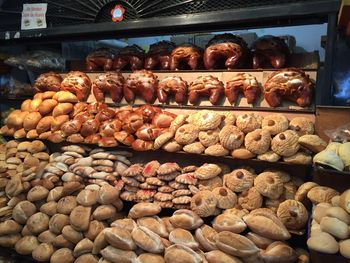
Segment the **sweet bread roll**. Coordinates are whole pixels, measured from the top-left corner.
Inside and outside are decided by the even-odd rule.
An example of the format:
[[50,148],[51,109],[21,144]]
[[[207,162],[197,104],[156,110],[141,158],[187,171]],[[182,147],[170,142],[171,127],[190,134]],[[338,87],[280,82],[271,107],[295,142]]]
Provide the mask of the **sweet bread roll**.
[[16,252],[22,255],[30,255],[35,248],[40,244],[36,237],[32,235],[28,235],[30,236],[25,236],[16,242],[15,247]]
[[33,130],[28,131],[26,137],[26,138],[31,139],[35,139],[39,137],[39,135],[37,131],[35,130],[37,129],[33,129]]
[[72,103],[60,103],[53,109],[52,116],[55,117],[62,115],[66,115],[70,113],[73,109],[74,108]]
[[52,116],[46,116],[41,119],[40,120],[37,125],[36,128],[37,133],[40,134],[49,131],[51,129],[51,125],[54,119]]
[[25,111],[24,112],[20,110],[15,110],[11,112],[7,118],[6,123],[9,129],[13,128],[17,130],[18,130],[24,127],[23,126],[24,119],[29,112]]
[[51,127],[51,131],[58,131],[60,130],[62,125],[69,120],[69,115],[62,115],[52,118]]
[[34,129],[35,129],[41,118],[41,114],[38,112],[29,112],[31,113],[27,114],[23,121],[23,128],[27,131]]
[[40,105],[38,109],[40,114],[43,116],[50,114],[57,105],[59,103],[56,100],[52,99],[45,99]]
[[349,235],[348,225],[342,221],[337,218],[335,218],[326,216],[322,218],[320,224],[321,230],[324,232],[326,232],[339,239],[346,239],[350,236]]
[[67,91],[59,91],[53,96],[53,100],[55,100],[59,102],[60,103],[77,103],[78,101],[77,97],[72,93]]
[[26,132],[24,128],[21,129],[16,131],[15,131],[13,135],[15,139],[19,139],[27,137],[26,136]]
[[29,113],[30,109],[31,102],[32,100],[30,99],[26,99],[28,100],[23,101],[21,105],[21,111],[28,111]]
[[38,98],[37,99],[33,99],[30,104],[29,107],[29,111],[32,112],[38,111],[39,107],[42,102],[42,99]]
[[56,93],[55,91],[45,91],[47,92],[43,92],[42,95],[42,100],[52,99],[53,97]]
[[55,250],[54,246],[51,244],[46,243],[42,243],[34,249],[32,253],[32,257],[36,260],[40,262],[45,262],[49,261],[51,257]]
[[292,229],[297,230],[302,228],[306,225],[308,218],[308,214],[307,210],[301,202],[294,200],[287,200],[283,202],[278,206],[277,215],[278,217],[288,229]]
[[50,259],[50,263],[59,263],[63,262],[68,263],[73,263],[75,259],[73,255],[73,253],[71,249],[67,248],[61,248],[59,249],[53,253]]
[[325,232],[320,232],[316,234],[311,236],[307,241],[308,248],[316,251],[319,252],[330,254],[334,254],[338,252],[339,250],[339,246],[337,241],[329,234]]

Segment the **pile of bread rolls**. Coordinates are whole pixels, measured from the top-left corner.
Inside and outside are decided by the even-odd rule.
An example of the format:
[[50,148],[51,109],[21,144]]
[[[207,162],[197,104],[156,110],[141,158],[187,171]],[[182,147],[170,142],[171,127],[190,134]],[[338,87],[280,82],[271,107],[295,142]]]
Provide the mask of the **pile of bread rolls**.
[[332,188],[324,187],[309,184],[307,196],[312,202],[315,205],[312,214],[312,218],[310,236],[307,242],[308,247],[315,251],[330,254],[335,254],[339,252],[345,258],[350,259],[350,234],[349,230],[350,220],[350,208],[349,204],[350,194],[350,189],[345,191],[341,194]]
[[335,169],[339,171],[345,171],[349,172],[350,170],[350,142],[346,142],[342,143],[338,142],[330,142],[325,149],[320,152],[314,156],[313,161],[316,164],[325,167],[329,167],[333,169]]

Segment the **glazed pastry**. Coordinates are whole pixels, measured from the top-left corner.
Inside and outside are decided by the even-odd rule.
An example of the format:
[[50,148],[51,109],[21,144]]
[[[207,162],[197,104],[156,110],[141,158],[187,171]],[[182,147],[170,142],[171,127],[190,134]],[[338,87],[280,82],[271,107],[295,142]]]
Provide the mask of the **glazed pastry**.
[[[158,113],[162,113],[163,111],[158,107],[152,106],[148,104],[141,106],[136,108],[135,111],[137,113],[141,113],[143,118],[144,122],[149,123],[151,123],[154,118],[157,114]],[[120,118],[123,119],[123,117]]]
[[269,131],[271,135],[275,135],[279,133],[283,132],[287,130],[289,126],[289,122],[287,118],[284,115],[280,114],[272,114],[264,117],[262,121],[262,129],[268,130]]
[[272,151],[273,151],[279,155],[285,157],[289,157],[295,154],[299,150],[300,146],[298,141],[299,137],[297,133],[291,130],[287,130],[283,132],[278,134],[272,139],[271,146]]
[[246,134],[247,133],[255,130],[261,128],[261,123],[262,119],[261,116],[257,115],[256,115],[253,113],[249,113],[247,114],[239,115],[236,120],[236,125],[240,130]]
[[208,70],[211,70],[217,68],[221,68],[232,69],[244,67],[246,64],[248,59],[249,53],[246,42],[240,37],[232,34],[220,34],[222,35],[217,35],[210,40],[207,45],[205,50],[203,59],[205,68]]
[[118,103],[121,101],[123,94],[123,90],[124,80],[123,76],[119,73],[113,72],[107,72],[98,76],[97,76],[92,85],[92,90],[97,102],[104,102],[104,93],[107,92],[109,93],[111,97],[114,102]]
[[44,73],[39,76],[36,80],[34,86],[35,91],[36,93],[40,92],[51,91],[55,91],[55,92],[60,90],[62,79],[61,75],[57,74],[53,72],[47,72],[49,73]]
[[254,180],[254,175],[249,171],[245,169],[236,169],[231,172],[232,173],[226,174],[225,174],[223,178],[223,182],[224,186],[225,186],[234,192],[242,192],[248,189],[253,186]]
[[187,82],[180,77],[174,76],[170,77],[167,77],[161,80],[159,83],[157,90],[157,95],[159,102],[164,103],[168,101],[168,95],[173,94],[175,94],[175,101],[179,104],[183,103],[185,101],[187,94]]
[[86,62],[85,60],[87,72],[88,71],[94,71],[101,68],[105,71],[108,71],[112,69],[113,63],[113,62],[115,55],[112,51],[112,50],[105,48],[101,48],[91,52],[86,58]]
[[261,92],[260,86],[255,77],[247,73],[237,73],[235,77],[226,83],[225,92],[225,94],[231,104],[235,102],[238,96],[240,90],[243,94],[249,104],[253,104],[254,102],[260,94]]
[[150,71],[144,70],[140,70],[134,72],[130,74],[125,83],[123,88],[124,96],[127,102],[133,102],[136,94],[140,94],[144,99],[147,103],[149,103],[153,102],[158,83],[157,76],[156,76]]
[[196,104],[200,96],[209,96],[209,100],[213,105],[217,104],[221,96],[224,92],[224,84],[217,78],[210,75],[205,77],[201,76],[200,76],[191,83],[188,90],[189,90],[189,102],[192,104]]
[[271,141],[271,136],[269,131],[262,129],[257,129],[253,131],[248,133],[245,137],[244,142],[246,149],[253,153],[258,155],[266,153],[270,147]]
[[173,50],[170,57],[170,70],[189,69],[187,68],[194,70],[200,68],[202,63],[202,58],[203,50],[198,47],[194,45],[189,44],[186,44],[179,46],[174,49]]
[[312,102],[313,93],[314,87],[314,83],[310,80],[309,76],[305,74],[305,72],[299,69],[293,68],[273,72],[268,78],[264,86],[264,93],[265,99],[271,107],[279,107],[282,103],[282,99],[286,99],[297,103],[301,107],[305,107],[309,106]]
[[91,82],[89,78],[85,73],[77,71],[71,71],[66,75],[61,84],[61,90],[71,92],[76,95],[79,101],[85,101],[90,93],[91,89]]
[[257,39],[252,45],[253,59],[253,67],[254,69],[270,67],[277,68],[282,68],[286,66],[290,53],[289,49],[287,45],[283,39],[275,36],[266,35]]
[[220,143],[225,149],[232,150],[239,148],[242,144],[244,140],[244,133],[239,129],[235,126],[231,125],[227,125],[222,128],[219,134],[219,137]]
[[143,68],[143,64],[145,53],[143,49],[136,45],[133,45],[122,48],[115,57],[113,64],[113,69],[118,71],[129,68],[133,71],[142,69]]
[[177,115],[172,113],[165,111],[161,112],[157,112],[154,117],[152,121],[152,124],[159,128],[169,128],[174,119],[175,119],[176,116]]
[[149,51],[146,55],[144,63],[144,68],[148,70],[152,70],[158,68],[161,70],[169,70],[170,68],[170,57],[173,50],[176,46],[173,42],[165,41],[161,41],[150,45]]
[[293,130],[297,132],[299,136],[301,136],[309,134],[314,134],[314,124],[310,119],[303,117],[294,117],[289,124],[289,129]]

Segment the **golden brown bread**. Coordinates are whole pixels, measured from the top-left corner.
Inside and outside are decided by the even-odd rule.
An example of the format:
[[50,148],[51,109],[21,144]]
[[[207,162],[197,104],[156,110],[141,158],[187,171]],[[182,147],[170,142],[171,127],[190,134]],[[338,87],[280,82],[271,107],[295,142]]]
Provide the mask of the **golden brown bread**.
[[52,99],[45,99],[40,105],[38,109],[40,114],[43,116],[47,115],[52,113],[53,109],[58,105],[58,102],[56,100]]
[[62,115],[66,115],[70,113],[73,109],[74,108],[72,103],[60,103],[53,109],[52,116],[55,117]]

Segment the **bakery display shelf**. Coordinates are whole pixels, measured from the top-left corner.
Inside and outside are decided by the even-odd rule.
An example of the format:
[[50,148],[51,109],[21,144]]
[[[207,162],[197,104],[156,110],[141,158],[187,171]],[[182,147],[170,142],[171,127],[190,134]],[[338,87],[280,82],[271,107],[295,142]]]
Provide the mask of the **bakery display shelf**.
[[[103,147],[93,144],[78,143],[75,145],[82,145],[94,148],[102,148],[110,150],[125,150],[134,154],[130,159],[133,163],[146,163],[153,160],[157,160],[162,163],[169,162],[174,162],[181,163],[181,165],[201,165],[205,163],[224,163],[228,165],[232,168],[235,168],[245,166],[250,166],[259,171],[266,169],[277,169],[282,170],[299,177],[304,180],[310,180],[311,168],[313,168],[309,165],[294,164],[278,161],[280,162],[270,162],[257,159],[235,159],[230,156],[213,156],[202,154],[195,154],[182,151],[176,152],[168,152],[164,150],[135,151],[131,147],[123,145],[119,145],[115,147]],[[50,150],[50,152],[59,151],[62,146],[74,144],[69,142],[53,143],[47,140],[41,140],[47,145]],[[14,139],[11,137],[4,137],[8,140]],[[22,139],[27,141],[30,139]],[[21,138],[16,140],[21,141]]]
[[[272,111],[280,112],[301,113],[314,114],[316,106],[316,94],[320,92],[316,86],[315,89],[315,94],[311,105],[307,107],[299,107],[296,103],[283,99],[281,105],[276,108],[271,107],[264,98],[263,87],[268,78],[273,71],[263,69],[265,70],[253,71],[249,73],[256,78],[261,90],[261,94],[256,97],[254,104],[249,104],[243,94],[239,94],[237,98],[233,104],[231,104],[223,93],[216,105],[211,104],[207,97],[200,97],[196,104],[192,105],[188,102],[184,102],[183,104],[179,104],[174,101],[174,96],[169,96],[168,102],[163,104],[156,99],[151,103],[155,106],[159,106],[167,108],[190,110],[207,109],[224,110],[240,110],[245,111],[258,110],[271,112]],[[168,72],[158,71],[153,72],[160,81],[165,78],[171,76],[175,76],[180,77],[189,84],[201,76],[212,76],[218,78],[226,87],[226,83],[236,76],[236,71],[225,71],[221,70],[217,71],[205,71],[173,71],[174,74],[169,74]],[[110,106],[115,107],[129,105],[129,103],[123,98],[120,103],[114,103],[109,94],[105,93],[104,103],[108,104]],[[317,70],[307,70],[306,73],[315,84],[317,80]],[[137,94],[132,106],[144,105],[146,103],[144,99]],[[87,100],[88,104],[96,101],[92,90]],[[87,74],[93,82],[99,74],[97,73],[87,72]],[[122,72],[123,76],[125,79],[131,74]]]

